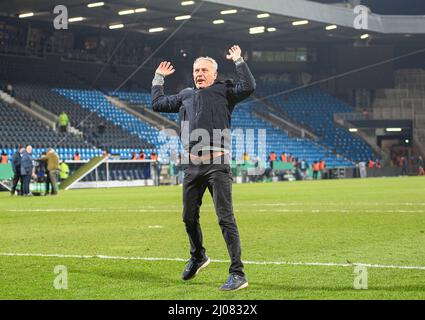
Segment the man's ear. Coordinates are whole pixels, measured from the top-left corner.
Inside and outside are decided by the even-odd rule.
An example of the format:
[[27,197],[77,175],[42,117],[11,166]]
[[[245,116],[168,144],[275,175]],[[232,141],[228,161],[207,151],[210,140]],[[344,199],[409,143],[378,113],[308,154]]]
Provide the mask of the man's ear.
[[214,80],[216,80],[218,75],[218,73],[219,72],[215,71],[214,78]]

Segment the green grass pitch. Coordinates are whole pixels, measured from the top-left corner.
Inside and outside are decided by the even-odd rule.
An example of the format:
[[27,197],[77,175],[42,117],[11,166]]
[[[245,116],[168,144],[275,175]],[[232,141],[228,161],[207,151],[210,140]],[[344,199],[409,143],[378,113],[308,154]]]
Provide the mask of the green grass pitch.
[[[384,266],[425,267],[425,179],[413,177],[352,180],[234,185],[233,192],[235,213],[242,240],[243,260],[257,262],[320,263],[315,265],[293,264],[246,264],[245,268],[250,285],[247,289],[230,293],[217,290],[226,279],[229,265],[221,261],[213,262],[193,280],[185,282],[180,279],[185,262],[169,260],[159,261],[43,256],[33,256],[30,254],[100,255],[119,257],[165,258],[189,258],[188,242],[181,217],[181,186],[62,191],[58,197],[41,197],[25,198],[11,197],[6,193],[0,193],[0,299],[425,299],[425,269],[412,269],[368,267],[368,290],[354,290],[354,263],[374,264]],[[213,260],[228,260],[226,248],[216,218],[210,196],[206,192],[201,212],[201,221],[207,253]],[[53,285],[56,276],[53,269],[58,265],[64,265],[68,271],[68,290],[56,290]],[[338,265],[320,265],[331,262]],[[4,254],[29,254],[25,256]]]

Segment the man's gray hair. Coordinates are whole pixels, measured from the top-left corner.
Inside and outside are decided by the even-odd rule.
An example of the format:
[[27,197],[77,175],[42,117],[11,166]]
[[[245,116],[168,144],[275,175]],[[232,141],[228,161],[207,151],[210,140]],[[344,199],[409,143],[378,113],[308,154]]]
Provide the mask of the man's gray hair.
[[203,57],[199,57],[195,60],[193,65],[194,65],[198,62],[202,60],[206,60],[211,62],[213,65],[216,71],[218,70],[218,65],[216,61],[212,58],[207,56]]

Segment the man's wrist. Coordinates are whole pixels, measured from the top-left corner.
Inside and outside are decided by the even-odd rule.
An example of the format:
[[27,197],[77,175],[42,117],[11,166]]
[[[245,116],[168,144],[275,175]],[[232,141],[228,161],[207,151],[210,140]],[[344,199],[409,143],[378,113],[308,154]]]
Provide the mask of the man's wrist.
[[237,58],[239,59],[234,60],[234,62],[237,66],[238,65],[244,62],[244,59],[241,57]]
[[152,86],[158,85],[162,85],[161,86],[164,84],[164,80],[165,76],[164,75],[159,73],[155,73],[155,74],[154,78],[152,82]]

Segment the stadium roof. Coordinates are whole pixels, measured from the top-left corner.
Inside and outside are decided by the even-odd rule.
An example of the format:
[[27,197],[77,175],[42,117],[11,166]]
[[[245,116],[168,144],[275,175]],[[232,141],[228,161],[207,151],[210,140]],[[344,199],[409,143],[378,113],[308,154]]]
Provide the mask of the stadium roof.
[[[358,40],[364,31],[346,27],[332,26],[328,23],[309,20],[307,24],[292,25],[303,18],[273,14],[258,16],[263,11],[237,7],[223,3],[211,3],[216,0],[207,1],[169,0],[104,0],[103,5],[88,7],[88,4],[99,2],[95,0],[63,0],[59,3],[68,7],[69,18],[82,18],[82,21],[71,22],[70,25],[86,26],[100,28],[107,30],[111,25],[120,30],[129,30],[154,36],[167,36],[184,24],[181,30],[176,34],[176,38],[185,38],[205,36],[230,41],[276,41],[295,42],[299,41],[330,42],[340,42]],[[16,0],[12,1],[1,1],[0,6],[0,15],[17,18],[20,14],[33,12],[33,15],[24,19],[43,21],[51,23],[57,14],[53,14],[53,8],[59,2],[49,0]],[[374,39],[405,41],[411,41],[419,37],[423,40],[423,35],[413,37],[409,34],[394,35],[376,34]],[[267,7],[272,1],[261,1],[261,6]],[[333,3],[333,0],[319,0],[316,2]],[[223,12],[232,9],[238,12],[227,14]],[[250,34],[250,28],[261,27],[252,31],[255,34]],[[226,3],[237,3],[238,1],[227,0]],[[109,30],[113,33],[118,30]]]

